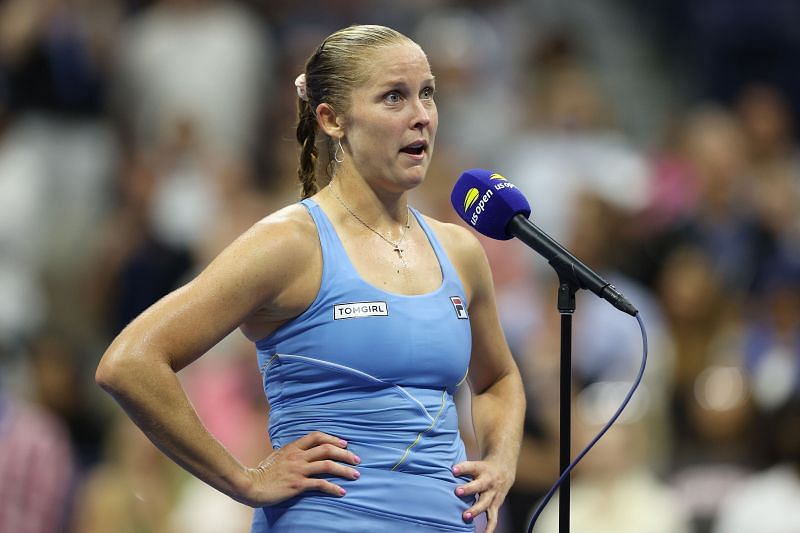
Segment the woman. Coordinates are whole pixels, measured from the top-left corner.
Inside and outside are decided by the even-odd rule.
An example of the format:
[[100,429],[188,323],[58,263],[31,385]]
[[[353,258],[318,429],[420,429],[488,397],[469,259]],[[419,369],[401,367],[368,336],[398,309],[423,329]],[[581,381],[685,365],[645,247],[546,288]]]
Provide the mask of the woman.
[[[196,476],[240,502],[256,507],[252,531],[473,531],[473,517],[487,512],[489,532],[495,528],[498,509],[514,480],[524,407],[522,385],[499,325],[488,263],[477,240],[465,229],[424,217],[407,205],[407,193],[423,181],[432,155],[438,119],[434,99],[434,79],[422,49],[404,35],[381,26],[353,26],[330,35],[307,61],[305,72],[296,80],[299,115],[297,137],[301,147],[299,174],[305,200],[264,218],[221,253],[197,278],[158,302],[131,323],[109,347],[97,370],[97,381],[116,398],[145,433],[167,455]],[[206,431],[179,385],[175,374],[238,326],[255,344],[270,406],[270,434],[275,451],[253,469],[241,464]],[[472,415],[481,453],[480,461],[467,461],[451,396],[468,372],[473,394]],[[319,141],[326,145],[330,183],[318,192],[315,177]]]

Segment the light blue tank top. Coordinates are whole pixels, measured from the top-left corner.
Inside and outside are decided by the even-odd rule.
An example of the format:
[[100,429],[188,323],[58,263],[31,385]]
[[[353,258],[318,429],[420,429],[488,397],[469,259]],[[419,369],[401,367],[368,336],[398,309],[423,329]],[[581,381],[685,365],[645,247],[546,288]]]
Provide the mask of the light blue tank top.
[[359,479],[353,481],[331,476],[323,476],[348,490],[342,498],[310,491],[277,505],[255,510],[253,533],[296,531],[356,532],[361,531],[475,531],[473,526],[462,521],[462,513],[474,502],[473,498],[458,498],[453,490],[469,479],[453,477],[451,467],[466,458],[452,396],[466,376],[472,344],[465,294],[458,275],[432,231],[416,210],[411,210],[438,257],[443,281],[435,291],[420,295],[402,295],[385,292],[360,278],[328,218],[317,204],[308,198],[302,202],[314,219],[320,239],[323,264],[320,290],[308,309],[256,344],[259,363],[270,408],[270,437],[275,449],[316,430],[346,439],[349,449],[361,458]]

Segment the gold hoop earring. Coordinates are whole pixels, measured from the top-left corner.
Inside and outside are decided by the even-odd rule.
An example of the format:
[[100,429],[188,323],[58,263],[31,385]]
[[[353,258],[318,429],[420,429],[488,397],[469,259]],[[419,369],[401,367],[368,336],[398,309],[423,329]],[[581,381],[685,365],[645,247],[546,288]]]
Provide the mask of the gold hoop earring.
[[[334,156],[334,160],[338,163],[343,163],[344,159],[344,151],[341,142],[341,138],[338,139],[338,144],[335,151]],[[337,156],[340,150],[342,154],[342,155],[340,160]]]

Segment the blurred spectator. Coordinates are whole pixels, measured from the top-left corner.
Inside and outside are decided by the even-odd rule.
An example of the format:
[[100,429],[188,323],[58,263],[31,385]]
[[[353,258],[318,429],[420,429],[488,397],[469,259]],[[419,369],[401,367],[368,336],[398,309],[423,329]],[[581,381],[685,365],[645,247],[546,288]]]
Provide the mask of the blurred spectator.
[[107,324],[109,333],[118,332],[135,316],[186,279],[197,268],[201,268],[237,236],[271,210],[277,209],[281,196],[269,199],[255,184],[247,159],[227,153],[213,150],[199,138],[191,123],[177,124],[171,136],[145,150],[136,150],[120,181],[119,208],[111,213],[96,241],[94,253],[98,260],[89,277],[95,312]]
[[65,527],[72,501],[72,493],[75,472],[71,448],[68,436],[60,421],[45,410],[28,402],[6,395],[0,382],[0,531],[19,533],[49,533],[66,531]]
[[[641,422],[648,409],[642,395],[634,398],[617,423],[596,446],[576,470],[572,478],[570,494],[571,511],[570,530],[576,533],[688,533],[692,532],[687,512],[672,489],[654,473],[647,426]],[[598,383],[583,390],[576,399],[575,442],[580,447],[594,435],[619,405],[626,391],[624,387]],[[558,498],[554,497],[540,517],[534,532],[552,532],[558,529]]]
[[170,522],[171,514],[177,499],[183,472],[154,446],[147,439],[127,418],[120,414],[115,419],[110,429],[103,461],[89,471],[78,499],[73,527],[75,533],[113,532],[118,533],[174,533]]
[[0,5],[0,95],[4,118],[0,142],[0,185],[3,211],[2,240],[10,246],[0,262],[1,281],[13,294],[25,288],[31,299],[23,311],[12,309],[20,321],[18,332],[24,333],[36,328],[52,308],[54,320],[78,329],[85,326],[83,313],[62,312],[63,306],[73,310],[79,301],[76,281],[86,264],[87,237],[105,209],[108,181],[111,177],[116,151],[105,116],[105,98],[113,39],[121,12],[120,1],[85,0],[81,2],[11,0]]
[[139,163],[129,170],[130,178],[121,180],[122,188],[119,208],[113,212],[101,227],[93,243],[96,249],[92,255],[99,259],[94,266],[86,272],[86,282],[96,322],[106,335],[111,336],[122,329],[133,318],[162,296],[177,286],[194,265],[191,250],[185,247],[171,247],[155,235],[146,218],[151,200],[154,180],[151,174]]
[[728,329],[737,326],[734,322],[740,318],[736,304],[741,295],[725,290],[713,265],[714,261],[706,251],[698,247],[684,245],[677,248],[663,261],[660,275],[654,284],[663,306],[675,344],[676,362],[673,380],[678,397],[691,397],[695,378],[709,365],[714,362],[716,345]]
[[689,513],[696,533],[706,533],[718,512],[722,501],[737,484],[754,469],[760,435],[755,430],[754,415],[750,390],[741,367],[720,363],[709,367],[700,372],[690,390],[684,390],[676,398],[674,414],[676,421],[675,441],[669,473],[670,480],[683,505]]
[[489,21],[476,11],[450,6],[429,12],[410,35],[428,52],[432,70],[437,78],[437,103],[441,125],[437,134],[436,145],[453,146],[479,161],[485,160],[499,148],[509,133],[517,129],[522,115],[517,107],[510,104],[512,100],[506,57],[513,54],[513,48],[502,45],[499,34]]
[[176,125],[187,124],[201,143],[214,150],[219,149],[239,155],[242,150],[252,146],[262,103],[268,102],[271,90],[270,78],[274,55],[266,23],[255,19],[241,4],[220,0],[160,0],[128,22],[119,43],[119,83],[116,106],[134,132],[135,145],[147,148],[159,144],[172,135]]
[[78,467],[83,470],[97,462],[100,457],[100,445],[105,435],[104,414],[98,408],[99,391],[89,385],[92,375],[88,364],[89,358],[82,350],[78,339],[73,335],[51,328],[40,331],[30,340],[27,355],[31,397],[38,403],[63,422],[75,454]]
[[[606,200],[604,196],[584,192],[574,199],[572,234],[566,243],[571,252],[611,282],[639,309],[646,326],[651,352],[658,355],[648,360],[647,379],[659,391],[660,401],[665,400],[664,393],[672,387],[670,375],[673,364],[672,341],[665,324],[661,306],[649,288],[640,285],[623,275],[619,268],[619,257],[624,254],[627,244],[625,230],[630,224],[633,214]],[[598,381],[612,381],[631,380],[640,364],[642,352],[641,332],[636,322],[594,295],[580,292],[575,320],[574,368],[578,382],[586,384]]]
[[[107,443],[104,461],[90,471],[76,519],[76,533],[106,531],[147,531],[155,533],[240,533],[249,529],[252,518],[252,509],[231,499],[200,481],[191,479],[152,445],[128,419],[115,417],[114,426]],[[266,431],[267,426],[266,405],[252,345],[239,332],[234,332],[212,349],[212,353],[181,373],[180,377],[200,417],[212,433],[244,461],[255,461],[271,448]]]
[[747,173],[748,165],[746,140],[739,124],[728,110],[718,107],[705,107],[697,110],[687,117],[683,148],[698,195],[695,207],[677,229],[686,241],[705,250],[714,261],[714,269],[721,278],[723,290],[749,289],[755,278],[758,264],[762,257],[762,243],[757,226],[754,222],[752,200]]
[[98,266],[91,276],[95,314],[107,323],[109,335],[118,331],[145,308],[181,283],[196,268],[203,265],[241,232],[273,208],[256,187],[248,155],[255,146],[255,128],[261,118],[262,103],[269,102],[273,49],[266,23],[253,18],[241,4],[215,0],[162,0],[145,9],[127,23],[119,45],[115,104],[125,130],[132,130],[127,163],[120,180],[120,208],[109,215],[106,231],[98,236],[95,252]]
[[756,404],[760,410],[768,412],[800,397],[800,257],[775,256],[764,264],[764,272],[756,293],[750,300],[748,319],[744,326],[743,365],[749,372]]
[[754,443],[752,398],[745,374],[739,365],[741,360],[740,308],[743,292],[723,287],[723,281],[715,269],[713,260],[705,250],[689,245],[682,245],[674,250],[665,260],[656,284],[675,341],[676,365],[674,375],[674,391],[670,405],[675,437],[672,445],[669,468],[671,481],[691,517],[696,533],[706,533],[723,497],[753,466],[751,458],[756,448]]
[[726,497],[720,510],[713,531],[715,533],[792,533],[800,530],[800,508],[797,504],[800,499],[800,434],[797,430],[800,425],[800,401],[795,398],[779,408],[766,420],[764,437],[773,442],[777,452],[777,464],[748,478],[739,485]]
[[[205,356],[181,372],[180,378],[199,416],[212,434],[244,464],[256,463],[272,450],[267,431],[267,406],[253,345],[239,332],[233,332],[220,342]],[[249,531],[254,509],[235,501],[197,479],[190,476],[183,485],[171,519],[175,533],[238,533]]]
[[[694,109],[679,119],[666,145],[654,158],[652,194],[636,228],[639,247],[626,266],[626,270],[648,283],[653,283],[673,250],[687,243],[706,251],[722,283],[722,289],[741,295],[756,285],[762,264],[768,257],[797,239],[800,229],[799,211],[800,189],[793,145],[787,138],[790,119],[781,114],[778,96],[766,88],[753,87],[751,96],[743,95],[740,119],[724,107],[708,104]],[[771,108],[757,117],[755,110],[762,107]]]
[[[748,172],[751,177],[749,186],[755,218],[764,242],[761,246],[762,254],[767,257],[778,254],[797,254],[800,246],[800,201],[800,153],[794,135],[793,115],[786,98],[776,87],[763,84],[751,84],[743,89],[737,101],[736,110],[748,143],[749,166]],[[759,270],[757,276],[763,275]]]
[[11,128],[7,111],[0,103],[0,251],[0,294],[5,295],[0,301],[0,343],[18,342],[34,332],[44,320],[47,312],[46,294],[40,283],[39,271],[41,267],[46,230],[40,222],[44,215],[44,200],[46,192],[45,166],[36,147],[19,130]]
[[95,118],[104,112],[106,78],[115,29],[121,15],[121,2],[116,0],[83,0],[79,2],[70,2],[63,0],[43,1],[9,0],[0,5],[0,79],[4,80],[5,97],[9,108],[13,113],[42,112],[49,115],[80,118]]
[[[649,197],[636,222],[636,237],[641,248],[634,259],[639,263],[635,265],[628,265],[629,271],[632,266],[636,276],[649,284],[654,283],[661,263],[680,237],[670,232],[691,216],[698,207],[700,193],[699,184],[692,170],[689,159],[685,151],[686,124],[682,122],[683,116],[675,118],[668,126],[661,143],[650,157],[650,180]],[[657,242],[653,242],[655,237],[661,238]],[[665,239],[665,234],[674,240]]]
[[[571,54],[579,56],[593,81],[596,90],[605,96],[605,104],[614,118],[614,124],[634,141],[639,149],[648,146],[658,137],[660,127],[669,109],[680,101],[683,91],[680,81],[666,75],[652,36],[643,23],[643,15],[635,3],[627,2],[596,3],[577,0],[514,0],[522,9],[518,16],[524,41],[535,50],[535,57],[543,50],[552,49],[553,43],[567,43]],[[516,67],[520,75],[535,79],[547,75],[547,68],[540,64],[532,66],[521,60]],[[522,107],[536,107],[536,103],[524,98]]]
[[494,167],[514,182],[531,201],[533,221],[557,240],[563,241],[573,233],[572,212],[575,200],[582,191],[587,191],[624,210],[637,210],[644,207],[649,188],[646,160],[624,135],[613,126],[612,114],[595,80],[569,41],[556,40],[541,48],[532,65],[525,67],[539,73],[516,99],[521,111],[529,113],[524,130],[515,135],[493,157]]
[[[710,99],[726,104],[732,102],[739,90],[754,80],[765,81],[778,87],[790,95],[796,120],[800,109],[800,77],[794,65],[794,59],[800,51],[800,42],[796,37],[795,21],[800,17],[800,5],[793,0],[777,0],[759,3],[746,0],[659,0],[638,11],[645,17],[650,17],[655,27],[654,35],[659,35],[662,47],[671,61],[674,78],[685,78],[689,80],[690,96],[700,99]],[[677,32],[683,38],[675,39]]]
[[748,143],[748,152],[751,163],[751,172],[757,176],[760,170],[767,170],[775,166],[788,166],[790,173],[796,173],[800,162],[795,139],[793,112],[785,94],[777,87],[764,83],[751,83],[742,88],[737,97],[734,109],[740,121]]

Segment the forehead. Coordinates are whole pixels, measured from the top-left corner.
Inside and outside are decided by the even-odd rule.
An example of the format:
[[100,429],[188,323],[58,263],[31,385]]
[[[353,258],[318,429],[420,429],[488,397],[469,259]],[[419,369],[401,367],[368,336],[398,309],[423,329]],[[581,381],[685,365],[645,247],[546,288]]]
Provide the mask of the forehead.
[[397,81],[411,81],[424,78],[432,78],[430,67],[426,56],[419,46],[411,42],[403,42],[378,48],[374,50],[364,58],[363,66],[365,77],[364,87],[387,84]]

